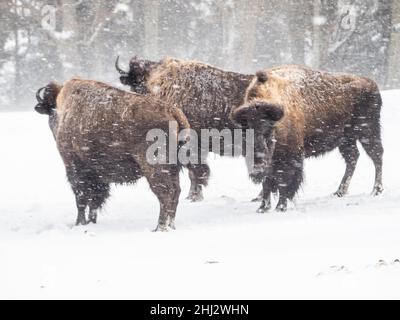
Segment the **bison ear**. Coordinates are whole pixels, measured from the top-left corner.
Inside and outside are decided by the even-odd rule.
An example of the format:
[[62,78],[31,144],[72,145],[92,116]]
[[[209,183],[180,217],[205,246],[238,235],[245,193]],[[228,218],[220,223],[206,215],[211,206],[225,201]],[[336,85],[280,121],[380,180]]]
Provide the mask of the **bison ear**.
[[256,73],[257,81],[260,83],[266,83],[268,80],[268,76],[266,72],[264,71],[259,71]]
[[243,127],[247,127],[248,123],[248,118],[250,110],[251,109],[247,106],[241,106],[233,111],[231,117],[233,121]]
[[281,120],[284,115],[284,113],[283,109],[279,106],[271,104],[265,103],[258,103],[254,106],[255,108],[259,119],[275,122]]

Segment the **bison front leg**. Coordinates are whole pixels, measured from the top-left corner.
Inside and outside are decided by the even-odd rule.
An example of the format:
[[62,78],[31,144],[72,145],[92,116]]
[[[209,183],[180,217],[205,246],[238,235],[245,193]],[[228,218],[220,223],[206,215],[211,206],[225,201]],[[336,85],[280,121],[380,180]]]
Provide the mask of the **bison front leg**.
[[[88,165],[84,165],[79,162],[75,162],[74,165],[67,169],[67,175],[73,191],[75,195],[76,203],[78,211],[78,217],[77,215],[76,225],[86,225],[88,222],[97,223],[97,212],[105,202],[109,195],[109,184],[104,183],[98,178],[99,174],[92,170],[88,169]],[[89,207],[89,222],[86,218],[86,211]]]
[[75,194],[76,203],[78,211],[78,213],[76,221],[76,226],[82,225],[86,225],[87,224],[86,215],[86,209],[88,205],[88,198],[86,194],[81,190],[76,189],[72,188]]
[[279,191],[279,200],[275,211],[281,212],[285,212],[287,210],[287,206],[288,200],[293,200],[303,180],[303,157],[300,155],[289,161],[283,161],[280,168],[276,170],[277,178],[277,187]]
[[267,177],[264,181],[263,184],[263,188],[260,195],[261,195],[261,200],[262,202],[260,208],[256,211],[259,213],[263,213],[268,212],[271,208],[271,194],[272,190],[273,182],[271,178]]
[[102,207],[106,201],[109,196],[110,189],[110,185],[106,183],[103,183],[99,181],[93,181],[92,185],[90,187],[90,191],[89,214],[89,221],[87,222],[95,224],[97,223],[97,213]]
[[89,202],[89,196],[84,185],[85,185],[83,178],[79,176],[75,170],[75,165],[72,170],[67,170],[67,175],[71,185],[71,187],[74,193],[78,212],[76,222],[75,224],[78,226],[87,224],[86,215],[86,210],[88,206]]
[[348,192],[349,186],[355,170],[360,154],[357,147],[357,143],[355,139],[351,137],[345,141],[339,146],[339,150],[344,159],[346,163],[346,169],[340,185],[338,189],[334,195],[338,197],[344,197]]

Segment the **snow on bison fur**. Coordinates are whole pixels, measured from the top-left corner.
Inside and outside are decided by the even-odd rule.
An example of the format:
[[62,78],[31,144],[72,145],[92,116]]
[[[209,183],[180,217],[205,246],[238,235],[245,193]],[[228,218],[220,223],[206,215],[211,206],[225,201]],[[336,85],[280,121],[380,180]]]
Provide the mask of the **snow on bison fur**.
[[[346,170],[336,195],[340,197],[346,194],[359,157],[357,141],[359,141],[375,165],[376,173],[373,194],[378,195],[383,191],[382,182],[382,163],[383,149],[381,139],[380,114],[382,103],[381,97],[377,84],[370,79],[346,74],[333,74],[322,72],[299,66],[282,66],[270,70],[258,72],[247,90],[244,104],[234,109],[231,117],[243,127],[255,129],[255,148],[257,160],[250,175],[255,182],[263,182],[263,201],[259,211],[264,212],[270,209],[271,205],[270,193],[279,191],[279,201],[276,209],[282,211],[287,210],[287,199],[292,200],[302,183],[304,158],[320,156],[338,147],[346,163]],[[269,152],[263,152],[263,150],[273,151],[272,158]]]
[[[220,130],[227,129],[233,130],[238,128],[237,124],[233,122],[230,116],[231,109],[242,104],[246,90],[254,76],[227,71],[199,62],[168,58],[155,62],[135,57],[130,60],[128,71],[124,71],[119,65],[119,59],[117,58],[115,66],[120,75],[121,83],[130,87],[131,91],[142,94],[152,94],[181,109],[187,117],[191,127],[200,136],[200,129],[216,129]],[[195,201],[203,200],[202,188],[207,185],[210,172],[208,165],[203,162],[199,164],[188,167],[191,184],[188,199]]]
[[146,152],[151,142],[145,141],[148,131],[155,128],[168,132],[170,121],[177,121],[181,129],[190,127],[182,111],[174,107],[170,107],[149,96],[142,96],[120,90],[99,82],[88,80],[74,79],[67,82],[62,86],[52,83],[37,92],[38,105],[34,108],[39,113],[48,115],[50,127],[65,165],[68,179],[75,195],[78,212],[77,224],[86,224],[86,210],[89,210],[89,222],[96,223],[98,210],[102,207],[109,196],[110,184],[130,184],[142,177],[146,177],[152,190],[160,202],[160,212],[157,230],[165,230],[169,227],[173,228],[180,193],[179,176],[179,165],[150,165],[146,158]]

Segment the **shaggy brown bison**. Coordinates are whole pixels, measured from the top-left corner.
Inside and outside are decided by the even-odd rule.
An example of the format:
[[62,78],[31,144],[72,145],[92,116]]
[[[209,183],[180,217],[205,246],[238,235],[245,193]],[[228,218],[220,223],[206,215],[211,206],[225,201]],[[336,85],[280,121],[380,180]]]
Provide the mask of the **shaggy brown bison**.
[[[298,190],[303,178],[303,159],[309,157],[317,157],[338,147],[346,163],[346,170],[336,195],[341,196],[346,194],[359,157],[356,141],[359,141],[375,165],[376,173],[373,194],[378,195],[383,191],[382,182],[382,163],[383,149],[381,140],[380,115],[382,102],[378,86],[371,79],[345,74],[331,74],[297,66],[285,66],[258,72],[247,90],[244,104],[233,110],[231,118],[245,128],[254,128],[257,158],[251,176],[257,182],[263,182],[263,202],[259,212],[267,211],[271,207],[270,194],[279,190],[279,202],[276,209],[283,211],[287,209],[287,200],[293,198]],[[262,152],[267,149],[271,152]]]
[[75,195],[78,212],[77,224],[86,224],[86,210],[89,209],[89,222],[96,223],[98,210],[102,207],[109,196],[110,184],[130,184],[142,177],[146,177],[152,190],[160,202],[160,212],[157,230],[164,230],[168,227],[174,227],[174,221],[180,193],[179,176],[179,165],[150,165],[146,157],[146,151],[151,143],[145,139],[148,131],[155,128],[168,132],[170,121],[176,121],[181,129],[189,127],[187,120],[180,110],[174,107],[170,107],[149,96],[142,96],[120,90],[99,82],[88,80],[72,79],[62,86],[52,83],[37,92],[38,105],[34,108],[39,113],[48,115],[51,129],[65,165],[68,179]]
[[[135,58],[130,61],[129,71],[123,71],[116,60],[116,68],[121,75],[120,79],[121,83],[130,87],[132,91],[142,94],[151,93],[182,110],[187,117],[191,127],[200,135],[200,129],[234,129],[239,127],[232,120],[230,116],[232,108],[242,104],[246,90],[254,76],[224,71],[206,64],[193,61],[186,61],[169,58],[156,62]],[[202,189],[207,183],[209,175],[209,167],[203,160],[201,164],[189,166],[189,176],[191,180],[191,186],[188,198],[194,201],[203,200]]]

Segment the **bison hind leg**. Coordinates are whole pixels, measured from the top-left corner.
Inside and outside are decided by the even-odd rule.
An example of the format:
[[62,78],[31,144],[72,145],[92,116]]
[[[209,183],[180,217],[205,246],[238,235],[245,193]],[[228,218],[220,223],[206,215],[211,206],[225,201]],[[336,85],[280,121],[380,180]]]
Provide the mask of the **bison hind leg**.
[[353,137],[346,140],[339,146],[339,150],[346,163],[346,170],[340,185],[338,189],[334,194],[335,196],[340,197],[345,196],[348,192],[349,186],[355,170],[360,154],[358,149],[356,140]]
[[185,198],[193,202],[199,202],[204,199],[203,192],[203,186],[207,186],[210,173],[210,167],[206,164],[191,164],[187,166],[189,172],[189,176],[191,183],[191,188],[190,186],[189,195]]
[[88,199],[84,192],[80,190],[73,188],[73,190],[75,194],[76,203],[78,212],[76,221],[75,225],[77,226],[81,225],[85,225],[87,224],[86,215],[86,211],[88,203]]
[[380,136],[380,130],[376,134],[372,135],[368,138],[359,139],[362,145],[368,155],[372,160],[374,164],[375,168],[375,180],[372,195],[376,196],[382,193],[383,191],[382,174],[383,176],[383,152],[384,152]]
[[156,165],[152,166],[141,160],[141,169],[149,184],[151,189],[158,199],[160,204],[160,213],[157,228],[153,231],[168,231],[168,229],[175,229],[175,220],[176,212],[179,201],[180,191],[181,193],[179,178],[179,170],[178,166],[172,165]]
[[382,101],[379,91],[369,95],[365,105],[362,105],[364,113],[360,110],[359,114],[363,115],[358,122],[357,125],[359,140],[364,149],[373,162],[375,167],[375,180],[372,195],[378,195],[383,192],[382,174],[383,166],[383,157],[384,149],[382,145],[381,133],[380,116]]

